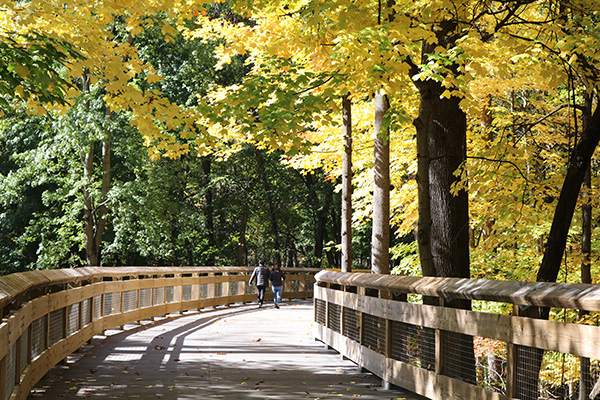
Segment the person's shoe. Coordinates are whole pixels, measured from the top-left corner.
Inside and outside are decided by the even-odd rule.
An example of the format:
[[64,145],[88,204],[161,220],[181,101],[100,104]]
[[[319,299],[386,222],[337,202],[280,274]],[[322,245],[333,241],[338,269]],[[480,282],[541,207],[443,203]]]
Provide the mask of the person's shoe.
[[279,307],[276,303],[275,306],[278,310],[279,308]]
[[259,303],[259,308],[262,308],[262,302]]

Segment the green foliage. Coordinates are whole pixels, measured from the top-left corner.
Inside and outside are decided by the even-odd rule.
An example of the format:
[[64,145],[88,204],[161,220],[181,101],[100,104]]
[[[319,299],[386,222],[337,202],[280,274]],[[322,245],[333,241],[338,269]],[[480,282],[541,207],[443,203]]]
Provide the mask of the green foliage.
[[43,103],[55,103],[66,104],[66,90],[73,85],[63,74],[64,68],[70,59],[82,58],[72,45],[65,41],[48,37],[34,33],[26,35],[15,35],[11,37],[4,37],[0,42],[0,109],[9,107],[10,105],[7,99],[16,95],[25,100],[33,98]]

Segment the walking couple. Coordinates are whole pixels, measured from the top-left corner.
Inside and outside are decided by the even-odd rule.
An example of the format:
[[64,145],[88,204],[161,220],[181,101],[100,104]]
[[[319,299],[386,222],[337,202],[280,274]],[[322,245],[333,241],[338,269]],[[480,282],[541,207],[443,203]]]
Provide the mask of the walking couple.
[[255,279],[258,297],[259,307],[262,307],[265,292],[269,279],[272,283],[272,288],[274,295],[274,304],[276,308],[279,308],[278,302],[279,304],[283,290],[283,283],[285,279],[285,275],[281,271],[279,264],[275,264],[270,272],[265,266],[263,260],[259,260],[258,266],[254,269],[249,282],[251,285]]

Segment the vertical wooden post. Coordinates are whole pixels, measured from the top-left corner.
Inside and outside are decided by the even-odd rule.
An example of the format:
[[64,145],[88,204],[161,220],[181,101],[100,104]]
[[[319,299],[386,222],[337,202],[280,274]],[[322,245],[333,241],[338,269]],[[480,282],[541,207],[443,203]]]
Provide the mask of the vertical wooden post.
[[[438,375],[442,375],[444,372],[444,344],[443,331],[439,329],[435,329],[435,373]],[[439,307],[444,307],[444,299],[439,297]]]
[[22,364],[21,356],[23,343],[22,342],[22,334],[17,340],[16,344],[15,367],[14,386],[18,385],[20,382],[20,377],[22,369],[21,366],[22,368],[21,362]]
[[[517,355],[517,347],[514,343],[510,342],[507,345],[507,373],[506,392],[507,396],[511,398],[515,398],[517,394],[516,391],[517,376],[516,375],[518,358]],[[513,316],[519,316],[519,307],[515,304],[513,307]]]
[[[358,314],[359,336],[359,341],[360,345],[364,345],[364,334],[365,317],[363,312],[359,310]],[[366,295],[366,291],[365,287],[358,287],[357,293],[361,296],[363,301]]]
[[0,362],[0,399],[4,400],[5,399],[7,398],[6,394],[7,388],[7,357],[9,356],[5,356]]

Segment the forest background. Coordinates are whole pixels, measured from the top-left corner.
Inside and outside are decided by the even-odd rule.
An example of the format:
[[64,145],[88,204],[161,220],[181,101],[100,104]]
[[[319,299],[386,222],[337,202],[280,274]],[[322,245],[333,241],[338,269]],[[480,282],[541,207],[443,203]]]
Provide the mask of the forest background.
[[[561,267],[555,278],[566,282],[590,282],[597,272],[599,218],[590,211],[597,207],[598,165],[592,154],[600,138],[597,99],[600,55],[599,6],[594,0],[497,2],[426,0],[408,2],[283,0],[213,3],[198,1],[99,1],[93,2],[33,0],[28,2],[0,1],[0,86],[2,114],[0,125],[0,272],[96,265],[253,265],[259,257],[288,266],[342,267],[342,196],[344,155],[352,154],[351,207],[352,268],[372,268],[372,228],[391,228],[387,265],[395,273],[536,281],[543,258],[550,258]],[[466,259],[458,270],[424,266],[424,215],[442,244],[436,247]],[[564,253],[543,255],[553,249],[551,229],[558,216],[567,217]],[[389,149],[387,197],[378,197],[377,175],[381,147]],[[567,171],[582,158],[587,175],[576,186]],[[449,208],[424,212],[425,198],[445,200]],[[436,162],[447,159],[450,172],[442,181],[435,179]],[[568,196],[575,200],[573,220],[557,207]],[[380,207],[388,207],[389,216],[372,223]]]

